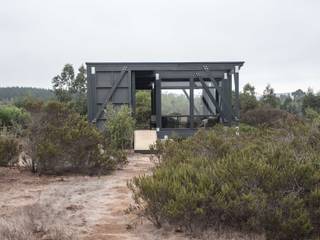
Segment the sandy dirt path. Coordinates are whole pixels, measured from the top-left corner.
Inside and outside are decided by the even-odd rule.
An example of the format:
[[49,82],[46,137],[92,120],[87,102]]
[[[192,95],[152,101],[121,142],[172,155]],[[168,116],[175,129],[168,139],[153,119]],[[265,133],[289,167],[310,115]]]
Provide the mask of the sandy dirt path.
[[4,168],[0,169],[0,216],[11,216],[16,214],[17,209],[30,205],[39,204],[46,206],[51,209],[50,211],[61,219],[62,223],[75,231],[79,235],[79,239],[105,240],[128,239],[185,239],[170,231],[161,229],[156,229],[150,222],[146,221],[140,222],[131,215],[126,215],[124,212],[132,202],[131,193],[127,187],[127,181],[138,175],[148,172],[153,165],[150,160],[148,155],[134,154],[129,156],[129,164],[124,169],[115,171],[108,176],[96,177],[73,176],[63,177],[38,177],[28,172],[21,172],[16,169],[8,169]]
[[[131,196],[131,192],[127,187],[127,181],[141,174],[148,173],[153,165],[148,155],[134,154],[129,156],[129,164],[125,166],[123,170],[117,170],[107,176],[97,177],[74,176],[62,177],[38,177],[26,171],[21,172],[17,169],[0,168],[0,217],[9,217],[19,219],[22,215],[18,211],[32,206],[41,206],[39,213],[49,218],[47,225],[51,226],[51,222],[61,224],[66,228],[77,234],[76,239],[103,240],[135,240],[139,239],[150,240],[159,240],[163,239],[174,240],[190,239],[182,233],[178,233],[168,228],[157,229],[149,221],[137,218],[134,214],[126,215],[125,211],[133,201]],[[201,239],[219,240],[252,239],[263,239],[263,238],[224,231],[222,235],[214,232],[209,232],[207,237],[201,237]]]

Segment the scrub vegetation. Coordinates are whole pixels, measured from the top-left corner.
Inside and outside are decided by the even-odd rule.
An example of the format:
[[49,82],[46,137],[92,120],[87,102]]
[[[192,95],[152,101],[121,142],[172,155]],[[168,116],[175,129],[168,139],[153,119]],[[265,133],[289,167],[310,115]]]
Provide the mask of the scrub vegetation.
[[0,135],[0,166],[5,167],[5,166],[9,166],[11,161],[15,161],[18,157],[19,151],[19,145],[17,140],[13,137],[4,135]]
[[105,130],[105,137],[110,144],[112,148],[117,149],[131,149],[133,144],[133,136],[135,125],[135,121],[132,116],[130,108],[127,106],[114,107],[111,105],[107,107],[107,118]]
[[168,223],[192,232],[200,229],[230,227],[245,232],[253,232],[265,234],[267,239],[307,239],[319,237],[320,199],[320,129],[318,124],[310,125],[301,124],[281,129],[275,129],[242,125],[239,137],[233,128],[229,129],[219,126],[209,131],[200,131],[194,137],[184,140],[168,141],[164,143],[158,142],[155,148],[157,152],[157,165],[153,170],[152,175],[144,175],[133,179],[129,185],[133,192],[137,210],[143,211],[144,215],[158,226]]
[[168,224],[175,227],[195,234],[208,229],[231,229],[249,234],[254,233],[262,235],[267,239],[319,239],[320,199],[320,108],[319,100],[320,94],[315,94],[311,89],[306,93],[298,90],[290,95],[276,96],[271,86],[267,86],[262,97],[257,100],[254,87],[246,84],[240,96],[241,106],[241,122],[239,131],[234,128],[229,128],[218,125],[208,131],[201,130],[193,137],[186,139],[179,138],[163,142],[159,141],[152,149],[155,153],[154,161],[156,165],[153,169],[151,174],[142,175],[134,178],[127,184],[133,193],[135,204],[129,209],[143,215],[159,227]]
[[32,170],[41,174],[60,174],[68,172],[91,174],[102,174],[126,163],[126,156],[122,149],[116,147],[113,143],[117,138],[108,141],[98,129],[89,123],[85,119],[62,103],[56,102],[49,102],[33,121],[28,132],[28,139],[29,143],[28,153],[32,160]]

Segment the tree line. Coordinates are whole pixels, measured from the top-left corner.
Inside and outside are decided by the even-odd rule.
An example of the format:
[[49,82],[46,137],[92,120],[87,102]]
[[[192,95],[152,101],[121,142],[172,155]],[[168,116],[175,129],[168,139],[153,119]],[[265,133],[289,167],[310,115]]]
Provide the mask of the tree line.
[[247,112],[249,110],[255,109],[261,107],[269,107],[283,110],[296,115],[301,116],[305,116],[307,109],[311,109],[319,113],[320,111],[320,93],[316,93],[310,88],[305,92],[300,89],[288,94],[283,94],[277,95],[274,89],[268,84],[265,89],[261,98],[257,98],[254,86],[250,84],[246,84],[243,88],[240,94],[240,108],[243,113]]

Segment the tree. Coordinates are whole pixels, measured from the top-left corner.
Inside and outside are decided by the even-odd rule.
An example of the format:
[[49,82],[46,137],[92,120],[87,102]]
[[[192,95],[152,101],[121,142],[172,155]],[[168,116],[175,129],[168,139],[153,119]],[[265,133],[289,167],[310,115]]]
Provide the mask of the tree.
[[320,94],[315,94],[312,89],[308,89],[308,91],[304,98],[303,97],[303,102],[302,107],[304,114],[306,110],[308,108],[310,108],[320,113]]
[[254,109],[258,107],[258,102],[255,95],[255,87],[248,83],[243,87],[243,91],[244,92],[240,93],[240,107],[243,112],[245,112],[249,110]]
[[280,102],[275,93],[273,88],[268,84],[265,89],[263,93],[263,95],[261,99],[261,103],[264,105],[271,107],[276,108],[280,105]]
[[252,96],[255,96],[256,92],[255,94],[255,87],[248,83],[244,85],[243,89],[243,93],[248,94]]
[[82,64],[81,66],[78,70],[78,73],[75,79],[72,83],[72,87],[71,90],[73,93],[84,94],[87,92],[87,88],[86,83],[87,85],[87,79],[86,70],[84,66]]
[[60,102],[64,102],[69,103],[69,106],[82,115],[87,115],[86,91],[87,93],[87,79],[86,70],[83,65],[78,69],[78,73],[75,75],[74,67],[70,64],[66,64],[63,68],[61,73],[53,78],[52,82],[55,95]]
[[54,92],[58,100],[62,102],[66,102],[71,101],[72,97],[71,95],[71,91],[70,91],[73,84],[75,75],[73,66],[70,64],[66,64],[63,68],[63,69],[60,75],[55,76],[52,81],[53,85]]
[[27,87],[0,87],[0,101],[8,102],[13,101],[18,101],[26,97],[30,97],[45,101],[49,100],[53,98],[54,98],[54,94],[52,90],[46,89]]
[[291,96],[287,96],[289,97],[286,97],[284,101],[281,103],[280,108],[282,110],[284,110],[291,113],[300,115],[301,109],[298,101],[294,100]]
[[296,101],[303,99],[304,96],[306,95],[305,92],[300,89],[297,90],[293,92],[292,91],[292,95],[295,102]]

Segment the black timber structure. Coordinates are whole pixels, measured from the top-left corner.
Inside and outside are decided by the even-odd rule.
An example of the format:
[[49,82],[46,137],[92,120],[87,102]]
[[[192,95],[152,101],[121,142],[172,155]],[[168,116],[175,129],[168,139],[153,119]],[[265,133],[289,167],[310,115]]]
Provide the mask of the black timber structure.
[[[200,127],[205,126],[205,123],[213,119],[218,122],[228,125],[238,122],[240,117],[239,110],[239,71],[245,62],[240,61],[236,62],[92,62],[86,63],[87,67],[88,91],[88,119],[100,128],[102,128],[106,119],[105,114],[107,104],[120,105],[127,104],[135,112],[136,101],[135,96],[136,90],[151,90],[152,112],[150,128],[157,131],[158,138],[163,138],[173,134],[181,136],[187,136],[191,135]],[[182,91],[189,102],[189,110],[187,114],[175,114],[166,115],[162,113],[162,92],[168,89]],[[200,110],[195,107],[195,92],[198,88],[204,93],[201,97],[205,110],[199,113]]]

